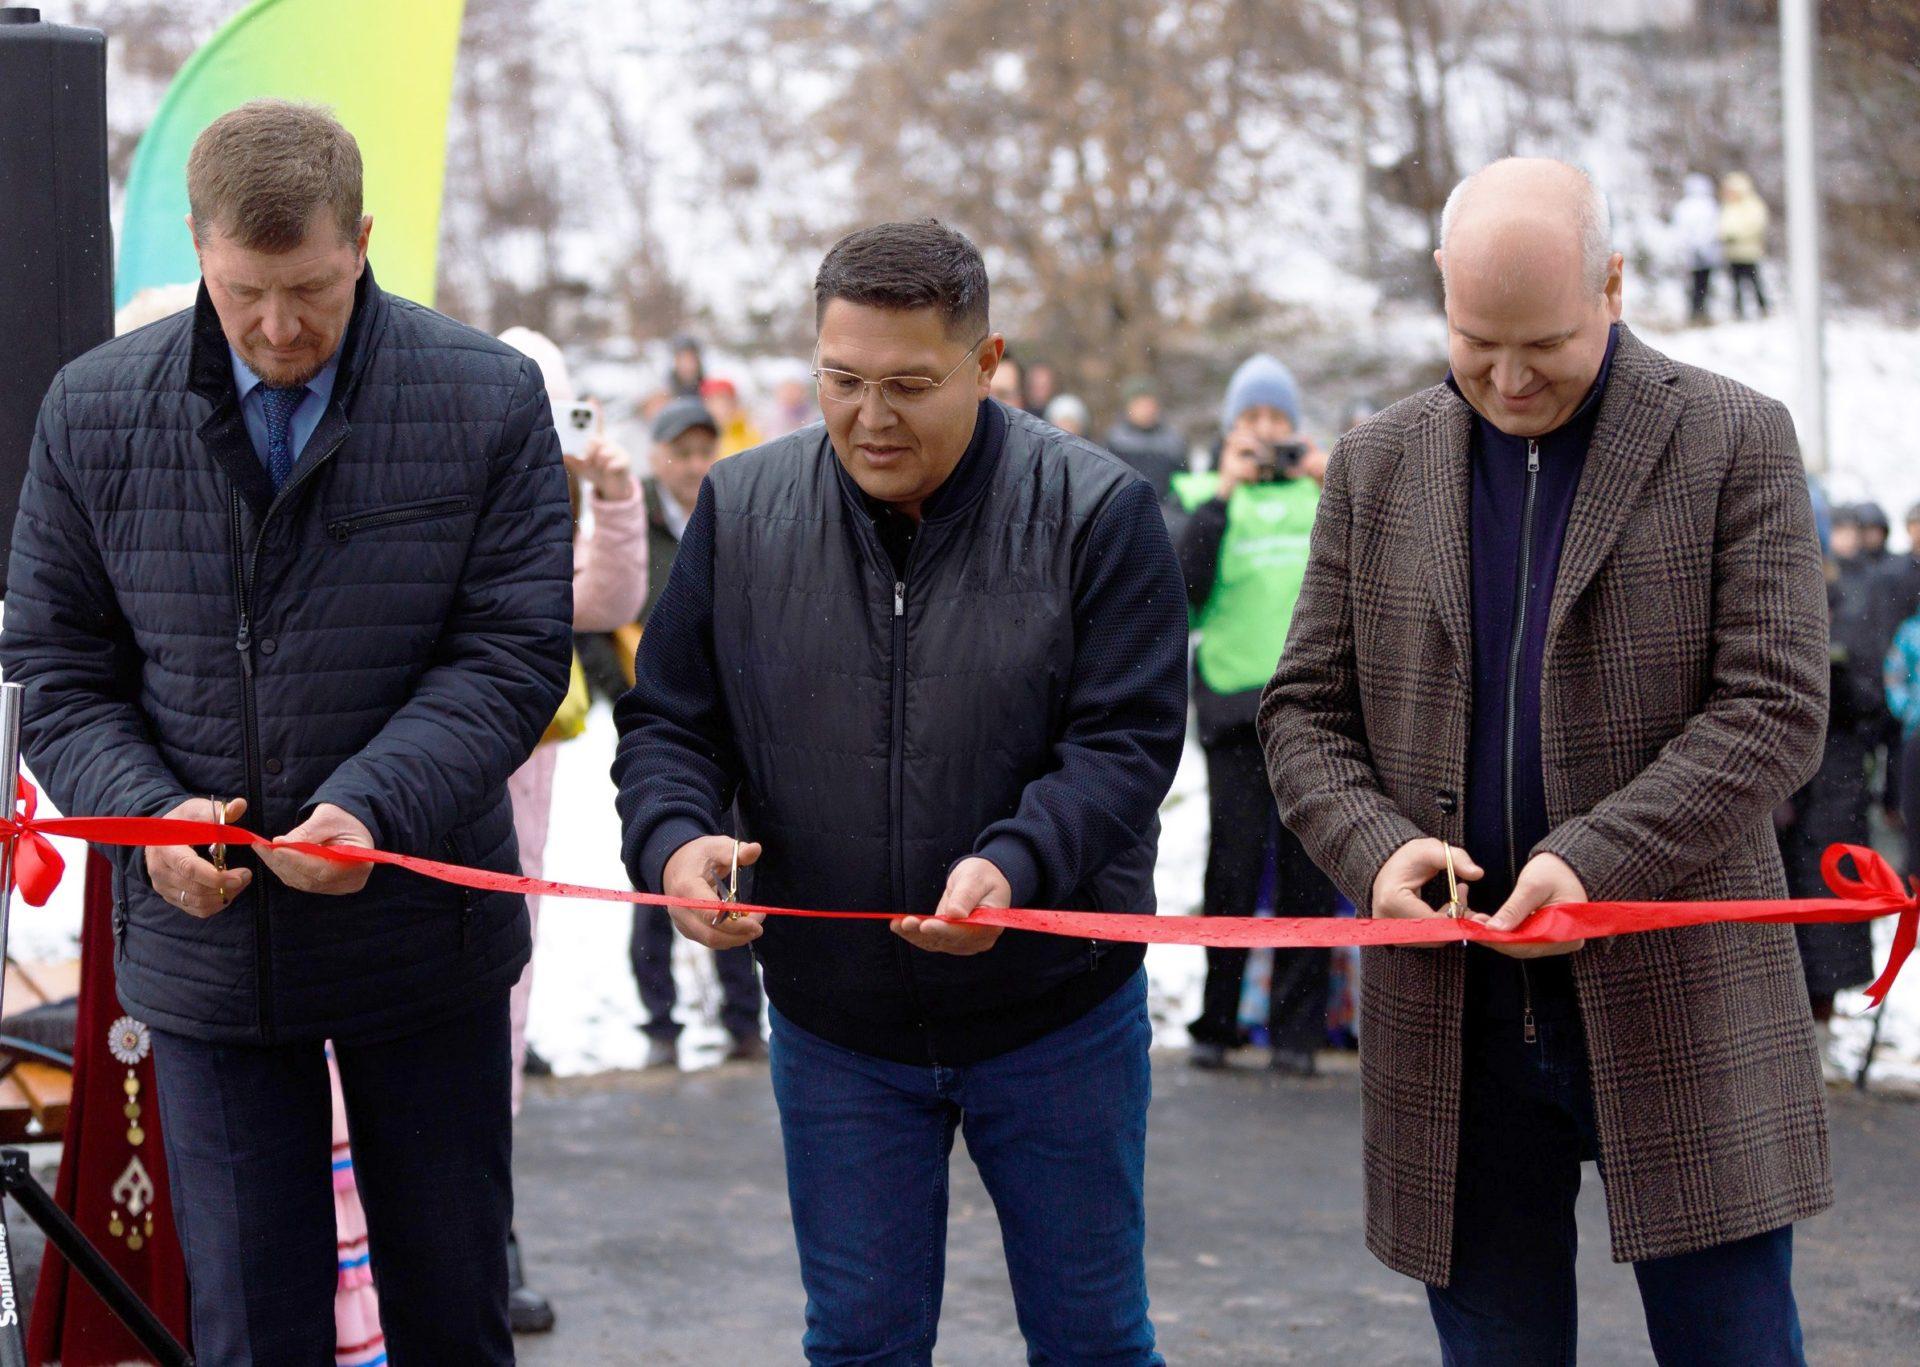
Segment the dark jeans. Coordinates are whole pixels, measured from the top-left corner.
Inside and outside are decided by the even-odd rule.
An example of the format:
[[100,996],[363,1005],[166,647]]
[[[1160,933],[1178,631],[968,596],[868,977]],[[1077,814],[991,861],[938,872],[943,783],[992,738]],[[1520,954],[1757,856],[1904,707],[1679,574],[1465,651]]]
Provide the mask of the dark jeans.
[[[321,1041],[265,1047],[214,1044],[153,1030],[153,1047],[173,1205],[192,1295],[193,1350],[200,1363],[331,1367],[335,1360],[334,1297],[338,1274],[331,1145],[331,1090]],[[507,1314],[506,1243],[512,1210],[508,1004],[504,991],[478,1008],[419,1033],[381,1043],[336,1046],[383,1327],[392,1364],[508,1364],[514,1360]]]
[[[1262,752],[1251,726],[1230,731],[1206,750],[1211,835],[1204,885],[1204,915],[1253,916],[1268,848],[1276,854],[1277,914],[1283,916],[1331,916],[1337,899],[1332,885],[1309,858],[1297,838],[1279,824]],[[1324,1046],[1331,956],[1326,949],[1275,949],[1269,1003],[1269,1042],[1274,1048],[1314,1051]],[[1242,1043],[1237,1014],[1249,950],[1208,947],[1202,1013],[1189,1030],[1197,1042],[1232,1047]]]
[[[672,1016],[678,998],[671,963],[675,931],[666,907],[636,906],[629,949],[631,967],[649,1020],[641,1027],[649,1037],[672,1042],[683,1028]],[[751,949],[744,947],[714,953],[722,997],[721,1022],[733,1038],[759,1037],[762,996]]]
[[1768,304],[1761,285],[1757,263],[1733,263],[1730,267],[1733,291],[1735,316],[1745,318],[1745,291],[1750,290],[1760,314],[1764,316],[1768,310]]
[[1707,306],[1710,292],[1712,272],[1711,267],[1692,269],[1691,277],[1690,317],[1694,322],[1705,321],[1708,316]]
[[[1525,1044],[1518,1022],[1473,1018],[1467,1020],[1453,1262],[1449,1287],[1427,1289],[1445,1363],[1462,1367],[1535,1367],[1576,1361],[1575,1204],[1583,1161],[1595,1158],[1598,1145],[1584,1037],[1577,1017],[1539,1020],[1537,1043]],[[1654,1356],[1662,1364],[1695,1367],[1771,1367],[1804,1364],[1799,1320],[1791,1283],[1792,1227],[1788,1226],[1727,1244],[1634,1264]]]
[[1143,1172],[1150,1084],[1145,975],[1142,971],[1083,1017],[1026,1046],[977,1064],[955,1067],[904,1065],[832,1045],[772,1012],[771,1072],[783,1133],[791,1211],[807,1300],[804,1348],[809,1363],[902,1367],[931,1363],[943,1291],[950,1152],[959,1127],[999,1217],[1016,1311],[1031,1363],[1159,1367],[1145,1284]]

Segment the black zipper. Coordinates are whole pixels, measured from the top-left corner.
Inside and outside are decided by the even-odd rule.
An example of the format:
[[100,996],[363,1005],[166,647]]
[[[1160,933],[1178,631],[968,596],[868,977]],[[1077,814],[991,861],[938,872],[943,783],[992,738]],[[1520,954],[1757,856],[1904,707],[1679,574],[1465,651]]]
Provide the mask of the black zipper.
[[[1518,594],[1508,661],[1504,763],[1504,804],[1509,880],[1510,887],[1517,883],[1519,864],[1515,836],[1515,766],[1517,701],[1530,602],[1535,513],[1540,460],[1537,440],[1527,440],[1527,474],[1523,518]],[[1519,963],[1523,997],[1523,1041],[1530,1044],[1537,1041],[1530,976],[1526,962]]]
[[126,884],[128,876],[123,865],[115,860],[112,865],[111,887],[112,901],[111,929],[117,952],[123,953],[127,930],[128,912],[127,905],[128,893]]
[[[472,949],[475,893],[472,889],[462,888],[459,932],[461,952],[468,952]],[[470,862],[463,858],[455,836],[451,834],[445,838],[448,863],[460,865]]]
[[[922,524],[909,547],[904,565],[896,569],[883,543],[878,546],[884,573],[892,571],[891,660],[892,717],[889,762],[890,881],[892,906],[904,914],[907,890],[905,816],[906,594],[914,559],[926,531]],[[897,962],[909,994],[923,1022],[927,1016],[913,962],[915,951],[903,941],[896,943]],[[938,1064],[929,1036],[929,1061]],[[868,530],[879,543],[878,533],[869,520]]]
[[[230,490],[230,543],[238,619],[235,643],[242,671],[242,740],[248,807],[257,822],[264,818],[263,787],[258,748],[251,622],[252,556],[257,556],[260,538],[258,531],[250,552],[243,547],[244,535],[238,488]],[[273,1039],[270,997],[270,972],[271,956],[269,879],[259,875],[252,881],[255,895],[256,991],[260,1029],[264,1040]]]
[[[266,817],[255,689],[251,608],[259,555],[270,519],[299,485],[336,453],[346,436],[343,430],[330,446],[308,461],[301,461],[261,518],[250,546],[245,548],[238,488],[230,488],[230,543],[238,619],[235,647],[242,664],[242,737],[249,813],[258,822]],[[252,885],[257,898],[255,915],[257,995],[262,1039],[270,1043],[274,1039],[270,984],[271,980],[270,880],[260,876]]]
[[355,532],[425,520],[467,510],[472,502],[467,496],[450,496],[412,503],[332,521],[327,526],[328,535],[338,542],[346,542]]
[[903,570],[902,577],[893,583],[893,613],[891,622],[892,670],[892,730],[890,746],[890,825],[892,829],[891,876],[894,906],[904,909],[906,898],[904,819],[904,747],[906,686],[905,669],[905,607],[906,583]]

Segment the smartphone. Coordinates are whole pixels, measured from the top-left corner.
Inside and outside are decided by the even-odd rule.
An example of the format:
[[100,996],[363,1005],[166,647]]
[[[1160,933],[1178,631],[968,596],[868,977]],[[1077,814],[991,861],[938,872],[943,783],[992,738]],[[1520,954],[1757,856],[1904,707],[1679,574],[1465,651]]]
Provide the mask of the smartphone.
[[576,457],[583,456],[586,452],[589,440],[597,428],[597,414],[593,405],[586,402],[573,402],[561,406],[555,417],[563,454]]

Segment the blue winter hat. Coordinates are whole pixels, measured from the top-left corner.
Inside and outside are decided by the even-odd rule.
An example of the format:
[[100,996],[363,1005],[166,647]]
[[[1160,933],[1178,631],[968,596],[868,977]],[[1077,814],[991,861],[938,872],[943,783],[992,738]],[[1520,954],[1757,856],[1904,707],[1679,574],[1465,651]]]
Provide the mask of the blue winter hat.
[[1230,380],[1221,411],[1222,430],[1231,429],[1241,414],[1255,406],[1267,406],[1284,412],[1297,428],[1300,422],[1298,386],[1290,371],[1282,362],[1268,354],[1261,353],[1250,357],[1240,365]]

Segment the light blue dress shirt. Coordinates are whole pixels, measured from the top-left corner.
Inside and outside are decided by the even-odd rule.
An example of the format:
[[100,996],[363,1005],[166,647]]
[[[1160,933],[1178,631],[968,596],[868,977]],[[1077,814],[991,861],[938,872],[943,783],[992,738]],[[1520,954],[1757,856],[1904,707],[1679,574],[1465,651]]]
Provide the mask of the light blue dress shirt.
[[[318,374],[306,382],[307,394],[291,417],[289,438],[296,464],[306,444],[316,429],[329,403],[339,364],[338,350]],[[262,396],[256,392],[262,381],[230,345],[233,376],[243,416],[254,450],[263,467],[267,466],[268,436]]]

